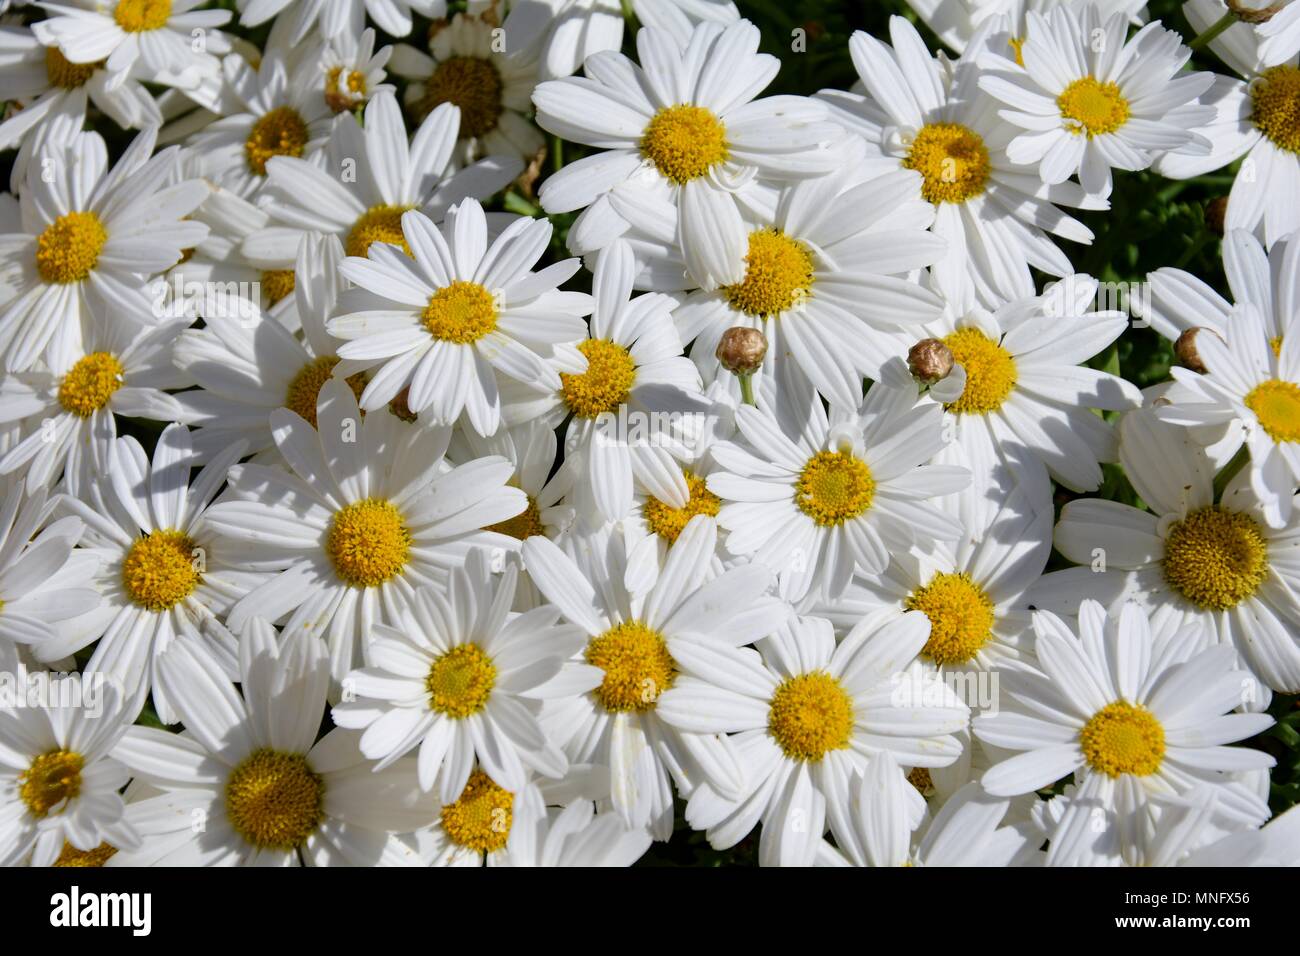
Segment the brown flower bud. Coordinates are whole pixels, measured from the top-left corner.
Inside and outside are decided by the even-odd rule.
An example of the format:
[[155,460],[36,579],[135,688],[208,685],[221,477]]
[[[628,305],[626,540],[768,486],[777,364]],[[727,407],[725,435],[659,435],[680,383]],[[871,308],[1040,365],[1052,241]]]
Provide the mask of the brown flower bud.
[[1285,0],[1275,0],[1267,5],[1259,6],[1260,0],[1226,0],[1227,7],[1239,20],[1251,24],[1259,24],[1267,22],[1285,6]]
[[766,338],[762,332],[754,328],[736,326],[726,330],[721,337],[715,355],[725,369],[736,374],[754,373],[762,365],[768,346]]
[[944,379],[951,373],[954,363],[953,353],[945,343],[935,338],[925,338],[912,346],[908,354],[908,369],[917,381],[925,385],[932,385]]
[[1174,350],[1177,360],[1182,366],[1200,374],[1204,374],[1206,370],[1196,345],[1197,336],[1204,331],[1217,336],[1213,330],[1202,327],[1192,327],[1182,332],[1175,343]]
[[1205,223],[1207,230],[1216,236],[1223,237],[1225,233],[1225,224],[1228,201],[1228,197],[1219,197],[1207,202],[1205,209]]

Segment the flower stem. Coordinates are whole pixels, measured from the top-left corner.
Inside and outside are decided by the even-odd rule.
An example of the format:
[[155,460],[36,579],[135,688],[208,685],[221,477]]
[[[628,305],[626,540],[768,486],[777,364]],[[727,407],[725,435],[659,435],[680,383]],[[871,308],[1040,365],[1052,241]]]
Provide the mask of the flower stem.
[[1244,442],[1230,461],[1215,477],[1213,484],[1215,502],[1219,501],[1230,482],[1235,478],[1242,468],[1246,466],[1250,459],[1249,445]]
[[1190,49],[1197,50],[1202,48],[1222,34],[1237,21],[1237,17],[1233,12],[1228,12],[1203,32],[1188,43]]
[[742,398],[742,402],[752,406],[756,405],[752,387],[752,372],[741,372],[736,374],[739,380]]

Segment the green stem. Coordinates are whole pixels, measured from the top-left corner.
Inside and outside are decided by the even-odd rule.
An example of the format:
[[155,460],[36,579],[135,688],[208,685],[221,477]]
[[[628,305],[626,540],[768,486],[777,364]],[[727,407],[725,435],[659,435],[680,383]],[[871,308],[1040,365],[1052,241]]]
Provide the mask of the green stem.
[[563,141],[557,136],[553,134],[550,137],[550,143],[551,163],[553,172],[559,172],[564,167],[563,150]]
[[740,384],[742,398],[742,402],[752,406],[756,406],[752,385],[753,372],[740,372],[736,374]]
[[1227,12],[1206,30],[1188,43],[1189,49],[1196,50],[1204,47],[1223,33],[1237,21],[1237,16],[1231,12]]
[[1206,230],[1199,234],[1177,262],[1175,268],[1183,269],[1190,262],[1195,255],[1199,253],[1212,238],[1212,234]]
[[1227,486],[1250,460],[1249,445],[1244,442],[1230,462],[1216,475],[1213,485],[1215,501],[1219,501]]
[[636,25],[636,21],[635,12],[633,8],[631,0],[620,0],[623,17],[630,27],[635,29]]

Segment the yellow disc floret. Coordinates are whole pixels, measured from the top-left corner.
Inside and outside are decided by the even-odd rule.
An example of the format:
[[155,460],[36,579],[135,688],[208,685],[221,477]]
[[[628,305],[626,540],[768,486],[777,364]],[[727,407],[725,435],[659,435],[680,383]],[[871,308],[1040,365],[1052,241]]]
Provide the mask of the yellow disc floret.
[[604,670],[603,682],[593,693],[608,712],[645,712],[653,709],[660,695],[671,688],[679,671],[660,633],[639,622],[625,622],[590,640],[585,652],[586,663]]
[[684,103],[660,109],[645,128],[640,144],[642,154],[653,163],[664,177],[680,185],[704,176],[715,166],[727,160],[729,155],[725,126],[709,109]]
[[106,352],[97,352],[82,356],[64,376],[59,386],[58,399],[64,410],[83,419],[105,407],[114,393],[123,385],[125,370],[116,357]]
[[932,203],[961,203],[983,193],[989,179],[991,168],[988,149],[979,135],[963,125],[954,123],[933,123],[926,125],[916,134],[902,163],[903,167],[918,171],[923,177],[922,196]]
[[904,606],[908,610],[921,610],[930,621],[930,635],[921,653],[938,665],[962,664],[971,661],[991,638],[994,621],[994,604],[983,589],[963,573],[937,573],[927,584],[915,590],[907,599]]
[[477,138],[485,135],[497,128],[503,109],[503,94],[504,86],[500,73],[491,61],[484,58],[462,56],[449,58],[439,63],[425,85],[425,91],[414,109],[421,119],[443,103],[452,103],[460,109],[460,137]]
[[1076,135],[1085,135],[1089,138],[1115,132],[1129,120],[1130,106],[1115,82],[1101,82],[1089,76],[1071,82],[1058,97],[1057,102],[1066,129]]
[[830,751],[849,747],[853,722],[853,702],[839,681],[829,673],[817,671],[786,679],[775,691],[769,705],[768,732],[790,759],[811,762],[819,761]]
[[167,23],[172,11],[172,0],[120,0],[114,10],[114,20],[123,31],[133,33],[157,30],[163,28]]
[[265,301],[265,307],[270,308],[294,292],[296,284],[296,277],[293,269],[283,269],[279,270],[265,270],[260,273],[259,290]]
[[544,527],[542,523],[539,506],[535,498],[529,494],[527,498],[527,507],[520,514],[501,522],[488,526],[485,530],[503,534],[519,540],[525,540],[530,537],[544,533]]
[[411,535],[402,515],[392,503],[384,499],[368,498],[347,505],[334,514],[326,539],[325,549],[340,580],[353,587],[376,587],[396,577],[408,563],[411,546]]
[[[333,372],[340,360],[334,356],[324,356],[309,361],[294,377],[287,388],[284,406],[298,414],[314,427],[318,426],[318,399],[320,390],[333,376]],[[365,388],[366,383],[364,374],[360,373],[345,378],[355,397],[359,399]]]
[[473,343],[496,329],[497,312],[495,299],[487,289],[476,283],[457,280],[448,286],[437,289],[422,314],[422,321],[427,331],[436,339],[459,344]]
[[56,46],[47,46],[45,50],[45,60],[47,79],[51,86],[70,90],[79,88],[85,85],[96,70],[102,67],[106,61],[91,63],[71,63]]
[[402,231],[401,222],[402,215],[414,207],[406,205],[389,205],[379,204],[371,207],[357,219],[348,234],[345,244],[345,250],[348,256],[366,257],[371,245],[376,242],[387,243],[398,247],[409,256],[411,251]]
[[301,157],[308,143],[309,131],[307,123],[296,110],[288,106],[281,106],[270,110],[257,120],[245,144],[245,156],[249,170],[258,176],[266,176],[266,163],[274,156]]
[[1266,578],[1268,570],[1267,543],[1256,520],[1247,514],[1216,506],[1208,506],[1194,511],[1170,527],[1165,537],[1165,551],[1162,563],[1165,580],[1179,594],[1202,609],[1221,611],[1235,607],[1256,591]]
[[1115,777],[1125,774],[1146,776],[1156,772],[1160,767],[1165,751],[1165,736],[1163,728],[1154,715],[1139,705],[1118,701],[1108,705],[1094,715],[1086,724],[1080,734],[1080,744],[1088,765],[1096,772]]
[[1256,416],[1265,433],[1276,442],[1300,442],[1300,386],[1288,381],[1272,379],[1255,386],[1245,397],[1244,403]]
[[18,795],[34,817],[43,818],[52,810],[61,811],[65,802],[79,796],[82,782],[81,775],[85,759],[78,753],[60,749],[56,749],[37,756],[26,770],[17,776]]
[[230,825],[247,843],[260,849],[291,851],[301,846],[325,818],[323,807],[324,789],[321,777],[311,769],[304,756],[262,748],[252,752],[229,775],[225,789],[225,808]]
[[777,316],[804,302],[809,294],[813,283],[813,262],[811,254],[803,243],[775,229],[760,229],[749,234],[745,276],[740,282],[723,288],[723,292],[733,308],[752,316]]
[[347,71],[346,75],[342,66],[334,66],[326,74],[324,97],[327,104],[333,112],[338,113],[350,110],[356,102],[365,95],[367,87],[365,74],[358,71]]
[[122,583],[127,594],[137,606],[153,612],[160,612],[171,608],[189,596],[200,583],[201,552],[188,536],[178,530],[156,530],[137,539],[128,552],[122,566]]
[[486,704],[496,681],[497,670],[490,657],[476,644],[463,644],[454,647],[439,657],[432,665],[426,681],[430,709],[459,720],[481,711]]
[[117,853],[117,848],[105,842],[90,850],[79,850],[70,843],[65,841],[58,857],[52,865],[56,867],[87,868],[96,868],[105,866],[108,860]]
[[835,526],[859,516],[870,508],[875,492],[875,482],[867,465],[848,451],[820,451],[805,464],[796,482],[794,500],[799,508],[820,526]]
[[689,492],[689,499],[684,507],[676,508],[653,497],[647,497],[642,509],[643,516],[648,528],[669,544],[674,544],[691,519],[698,515],[716,517],[720,510],[721,500],[707,488],[705,479],[689,471],[683,471]]
[[1251,121],[1276,147],[1300,155],[1300,69],[1293,65],[1278,65],[1265,70],[1250,86],[1253,107]]
[[459,846],[482,853],[489,853],[501,850],[507,845],[513,820],[513,794],[500,787],[483,770],[474,770],[456,802],[442,807],[440,817],[442,828],[449,840]]
[[985,414],[999,409],[1015,387],[1017,376],[1016,364],[1010,353],[997,342],[975,327],[965,327],[950,334],[942,339],[951,351],[955,361],[963,366],[966,374],[966,381],[962,396],[945,407],[950,411],[961,414]]
[[607,412],[612,412],[627,401],[636,376],[636,367],[628,350],[614,342],[600,339],[588,339],[578,344],[578,350],[588,359],[588,370],[579,374],[560,373],[561,394],[569,409],[578,417],[591,419]]
[[38,273],[45,282],[66,284],[85,280],[97,263],[99,255],[108,238],[107,231],[96,214],[88,211],[73,211],[60,216],[43,231],[37,240],[36,261]]

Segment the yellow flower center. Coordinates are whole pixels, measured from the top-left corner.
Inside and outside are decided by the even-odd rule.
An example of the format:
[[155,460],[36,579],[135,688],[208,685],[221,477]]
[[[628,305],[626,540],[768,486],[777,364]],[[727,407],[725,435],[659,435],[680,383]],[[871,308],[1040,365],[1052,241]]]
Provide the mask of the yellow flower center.
[[95,213],[87,211],[75,211],[60,216],[43,231],[37,240],[36,262],[38,273],[45,282],[65,284],[84,280],[95,266],[99,255],[108,238],[107,231]]
[[1129,120],[1130,106],[1115,82],[1103,83],[1090,76],[1073,81],[1058,97],[1057,102],[1067,130],[1076,135],[1085,135],[1089,138],[1115,132]]
[[1160,767],[1165,750],[1165,735],[1161,725],[1154,715],[1141,706],[1119,701],[1108,705],[1094,715],[1081,730],[1080,743],[1087,763],[1094,771],[1115,777],[1125,774],[1146,776],[1156,772]]
[[1273,379],[1261,383],[1245,396],[1244,403],[1255,415],[1267,435],[1276,442],[1300,442],[1300,386],[1288,381]]
[[79,88],[85,85],[96,70],[102,67],[105,61],[83,64],[70,62],[54,45],[45,48],[45,60],[47,79],[51,86],[70,90]]
[[929,583],[913,592],[905,603],[906,610],[921,610],[931,623],[930,636],[921,653],[938,665],[969,663],[989,640],[995,619],[993,601],[965,573],[937,573]]
[[742,281],[722,289],[733,308],[752,316],[770,316],[779,315],[802,303],[809,296],[813,280],[813,258],[803,243],[775,229],[761,229],[750,233],[746,258],[746,272]]
[[225,789],[225,806],[228,819],[233,829],[248,843],[257,848],[289,851],[300,847],[324,819],[322,778],[309,767],[305,756],[262,748],[252,752],[229,775]]
[[248,167],[255,175],[266,176],[266,163],[274,156],[302,157],[309,138],[309,131],[307,123],[296,110],[288,106],[281,106],[270,110],[256,121],[245,145],[245,154]]
[[387,243],[398,247],[410,257],[411,252],[401,227],[401,218],[404,213],[416,207],[408,205],[387,205],[379,204],[371,207],[359,217],[349,232],[345,244],[345,250],[348,256],[366,257],[372,243],[378,242]]
[[1280,357],[1281,348],[1283,343],[1284,337],[1280,335],[1279,336],[1271,337],[1269,341],[1270,348],[1275,357]]
[[1250,86],[1253,108],[1251,119],[1255,126],[1277,147],[1288,152],[1300,154],[1300,69],[1292,65],[1279,65],[1265,70]]
[[452,648],[434,662],[426,679],[430,709],[457,719],[465,718],[483,709],[495,684],[497,671],[492,659],[476,644],[463,644]]
[[334,66],[326,74],[324,99],[333,112],[338,113],[348,111],[366,92],[366,75],[358,71],[348,71],[345,77],[343,66]]
[[530,537],[543,534],[544,530],[540,514],[540,509],[535,498],[529,494],[526,509],[518,515],[501,522],[488,526],[485,530],[503,534],[522,541]]
[[171,0],[120,0],[114,11],[114,20],[123,31],[133,33],[157,30],[165,26],[171,14],[172,8]]
[[1008,40],[1008,44],[1012,49],[1016,63],[1022,67],[1024,66],[1023,53],[1023,48],[1027,38],[1012,37]]
[[454,844],[482,853],[489,853],[505,849],[513,820],[513,794],[500,787],[483,770],[474,770],[456,802],[443,806],[440,816],[443,832]]
[[[333,371],[341,359],[334,356],[323,356],[315,359],[304,365],[291,381],[286,392],[284,406],[302,417],[315,428],[317,424],[317,408],[320,389],[333,377]],[[366,385],[364,373],[357,373],[344,379],[358,400]]]
[[391,502],[382,499],[368,498],[347,505],[334,514],[327,536],[325,549],[340,579],[350,586],[363,588],[379,586],[397,576],[407,563],[411,546],[411,535],[400,512]]
[[570,410],[578,417],[590,419],[614,410],[627,401],[636,377],[636,367],[628,350],[612,341],[589,338],[578,345],[578,350],[588,359],[588,370],[580,374],[560,373],[561,393]]
[[1267,543],[1256,521],[1249,515],[1217,506],[1208,506],[1194,511],[1172,526],[1166,535],[1163,563],[1164,576],[1169,586],[1189,601],[1205,610],[1228,610],[1256,592],[1269,570]]
[[160,612],[171,608],[191,594],[200,582],[201,552],[190,538],[177,530],[156,530],[137,539],[131,547],[122,565],[122,580],[125,591],[135,604],[150,611]]
[[478,138],[496,129],[503,110],[503,97],[504,83],[494,63],[484,58],[459,56],[447,59],[438,64],[425,86],[425,91],[417,105],[416,110],[421,119],[443,103],[451,102],[461,110],[460,137],[465,138]]
[[89,417],[96,411],[105,407],[114,393],[121,387],[124,381],[124,368],[113,354],[105,352],[96,352],[84,356],[66,373],[59,385],[58,400],[65,411],[82,418]]
[[923,175],[922,195],[930,203],[962,203],[984,192],[991,170],[988,150],[979,134],[962,125],[953,123],[931,123],[924,126],[916,135],[902,164],[904,168],[916,170]]
[[670,545],[674,544],[681,533],[692,518],[698,515],[717,517],[721,504],[720,499],[707,489],[705,479],[687,470],[684,475],[689,491],[689,499],[684,507],[676,508],[653,497],[647,497],[642,509],[643,516],[649,529],[663,539]]
[[908,772],[907,779],[912,786],[923,796],[928,798],[936,792],[932,777],[929,768],[917,767]]
[[409,387],[404,387],[388,404],[389,412],[402,421],[409,424],[418,421],[418,415],[409,409]]
[[593,692],[608,712],[643,712],[653,710],[660,695],[673,686],[679,671],[662,636],[645,625],[637,622],[625,622],[590,640],[585,651],[586,662],[604,671],[603,683]]
[[19,796],[33,816],[43,819],[52,809],[61,811],[65,802],[78,796],[81,788],[81,774],[85,759],[78,753],[59,749],[36,756],[27,770],[19,774],[17,778]]
[[960,414],[985,414],[997,410],[1012,392],[1017,380],[1016,363],[1009,352],[978,329],[966,327],[949,334],[943,340],[953,354],[954,361],[962,365],[966,373],[966,383],[962,394],[956,401],[946,405],[947,410]]
[[794,499],[796,505],[820,526],[835,526],[859,516],[870,508],[875,493],[875,482],[866,464],[848,452],[821,451],[808,460],[797,479]]
[[849,747],[853,721],[853,702],[838,680],[826,672],[818,671],[789,678],[778,687],[769,704],[768,732],[790,759],[817,763],[830,751]]
[[296,284],[296,277],[293,269],[261,271],[259,289],[264,298],[268,308],[273,306],[294,292]]
[[117,853],[117,848],[105,842],[90,850],[80,850],[65,841],[60,853],[53,866],[60,867],[95,868],[105,866],[108,860]]
[[489,291],[477,283],[456,280],[448,286],[436,290],[422,314],[423,325],[435,339],[460,344],[471,344],[496,328],[497,314],[495,300]]
[[675,105],[658,110],[645,129],[640,144],[643,155],[652,162],[663,176],[680,185],[704,176],[715,166],[727,160],[729,153],[724,124],[708,109],[693,105]]

